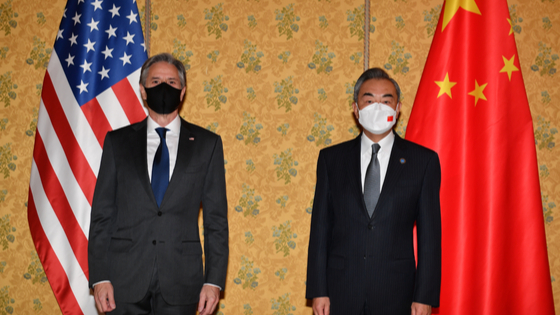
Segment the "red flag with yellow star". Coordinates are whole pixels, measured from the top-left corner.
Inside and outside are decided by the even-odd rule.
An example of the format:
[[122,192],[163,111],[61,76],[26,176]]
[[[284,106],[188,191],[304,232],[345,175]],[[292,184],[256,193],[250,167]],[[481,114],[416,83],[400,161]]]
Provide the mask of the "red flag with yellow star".
[[554,314],[554,308],[547,252],[532,121],[506,0],[447,0],[444,4],[413,107],[406,134],[407,139],[438,151],[442,167],[441,200],[442,224],[442,276],[439,314]]

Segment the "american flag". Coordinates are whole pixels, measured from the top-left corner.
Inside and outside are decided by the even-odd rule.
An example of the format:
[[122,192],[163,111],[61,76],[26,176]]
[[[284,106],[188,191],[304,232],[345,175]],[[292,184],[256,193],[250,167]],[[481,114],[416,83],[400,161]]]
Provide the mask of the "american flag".
[[31,174],[28,207],[28,217],[31,233],[40,259],[63,314],[97,314],[93,298],[88,287],[88,268],[87,249],[92,198],[101,157],[104,138],[108,131],[142,120],[146,115],[138,89],[140,69],[147,57],[136,0],[69,0],[65,9],[44,80],[38,119]]

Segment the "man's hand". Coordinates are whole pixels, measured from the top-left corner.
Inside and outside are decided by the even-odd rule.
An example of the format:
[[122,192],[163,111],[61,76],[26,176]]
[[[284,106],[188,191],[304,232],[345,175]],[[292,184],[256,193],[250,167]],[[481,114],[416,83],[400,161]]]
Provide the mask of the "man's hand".
[[201,291],[200,295],[200,299],[198,305],[198,309],[199,315],[209,315],[213,313],[219,300],[220,288],[210,285],[204,285]]
[[430,315],[432,312],[432,307],[429,305],[413,302],[411,308],[411,315]]
[[328,297],[320,297],[316,298],[313,298],[312,309],[313,307],[313,314],[316,315],[329,315],[330,313],[330,298]]
[[114,299],[114,293],[112,284],[109,282],[104,282],[94,285],[94,295],[96,306],[99,312],[103,313],[113,311],[116,307]]

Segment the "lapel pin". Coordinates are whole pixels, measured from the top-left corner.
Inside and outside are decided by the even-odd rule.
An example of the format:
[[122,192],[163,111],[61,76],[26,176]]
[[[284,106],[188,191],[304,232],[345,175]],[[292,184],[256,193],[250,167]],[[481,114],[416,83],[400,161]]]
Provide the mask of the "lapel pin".
[[401,157],[400,162],[401,164],[405,164],[406,163],[406,159],[402,158]]
[[189,137],[190,142],[191,141],[194,141],[194,137]]

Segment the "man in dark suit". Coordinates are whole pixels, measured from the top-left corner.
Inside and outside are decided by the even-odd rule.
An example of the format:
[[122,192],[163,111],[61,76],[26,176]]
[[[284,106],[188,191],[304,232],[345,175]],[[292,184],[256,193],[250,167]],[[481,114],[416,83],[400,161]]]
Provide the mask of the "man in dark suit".
[[[150,115],[143,121],[108,133],[105,139],[102,159],[93,199],[89,240],[89,282],[93,290],[98,311],[114,314],[195,314],[197,310],[202,314],[212,314],[219,300],[219,292],[225,285],[228,256],[228,228],[223,149],[220,137],[179,117],[178,112],[186,90],[186,75],[184,65],[169,54],[159,54],[148,59],[141,69],[140,90]],[[203,208],[205,265],[203,272],[202,249],[199,237],[198,220],[201,203]]]
[[[439,306],[441,267],[441,226],[439,197],[440,179],[440,166],[437,154],[428,149],[400,138],[392,129],[400,111],[400,87],[382,68],[372,68],[363,73],[355,85],[353,111],[365,131],[357,138],[322,150],[318,158],[316,187],[312,215],[308,260],[306,297],[313,300],[314,315],[356,315],[360,314],[401,315],[423,315],[431,313],[431,307]],[[413,226],[417,224],[418,262],[415,266],[413,238]]]

